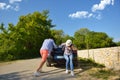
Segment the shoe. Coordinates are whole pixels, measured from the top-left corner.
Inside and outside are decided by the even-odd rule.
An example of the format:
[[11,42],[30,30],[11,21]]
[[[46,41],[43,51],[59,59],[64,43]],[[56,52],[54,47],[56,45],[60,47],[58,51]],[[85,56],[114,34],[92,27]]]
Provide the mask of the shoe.
[[34,76],[39,76],[40,74],[40,72],[36,71],[34,72]]
[[79,71],[82,71],[82,68],[80,68]]
[[67,70],[64,72],[68,74],[68,70]]
[[71,75],[74,76],[74,72],[72,71],[71,70]]

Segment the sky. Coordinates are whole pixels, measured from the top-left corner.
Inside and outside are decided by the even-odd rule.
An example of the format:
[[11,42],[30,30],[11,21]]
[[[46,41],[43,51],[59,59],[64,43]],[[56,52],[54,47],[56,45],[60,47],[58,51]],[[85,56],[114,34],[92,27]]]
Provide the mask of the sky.
[[120,0],[0,0],[0,23],[4,23],[6,28],[8,25],[8,23],[12,23],[15,25],[16,25],[20,16],[35,12],[36,11],[42,12],[44,10],[49,10],[49,19],[52,19],[52,24],[56,25],[55,29],[59,30],[63,30],[65,34],[67,34],[71,36],[74,36],[74,33],[78,30],[82,28],[86,28],[90,30],[91,31],[100,32],[104,32],[115,41],[115,42],[120,41]]

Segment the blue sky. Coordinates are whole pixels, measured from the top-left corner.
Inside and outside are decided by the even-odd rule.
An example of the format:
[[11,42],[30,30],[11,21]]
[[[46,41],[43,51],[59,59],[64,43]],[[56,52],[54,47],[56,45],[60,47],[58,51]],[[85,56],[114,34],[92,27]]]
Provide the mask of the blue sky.
[[13,23],[15,26],[18,21],[19,17],[22,15],[27,15],[28,13],[32,13],[36,11],[38,11],[40,12],[44,10],[49,10],[49,18],[52,19],[52,24],[54,24],[56,25],[55,29],[62,30],[64,31],[64,33],[69,35],[72,36],[74,35],[75,31],[79,30],[81,28],[87,28],[92,31],[99,32],[104,32],[108,34],[108,36],[114,38],[114,41],[120,41],[120,0],[0,0],[0,23],[3,22],[7,28],[8,23]]

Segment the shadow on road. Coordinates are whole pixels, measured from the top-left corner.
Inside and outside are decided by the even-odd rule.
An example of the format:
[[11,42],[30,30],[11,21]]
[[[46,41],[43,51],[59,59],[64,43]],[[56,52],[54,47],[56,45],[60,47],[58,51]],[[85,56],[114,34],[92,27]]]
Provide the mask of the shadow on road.
[[54,68],[51,70],[40,73],[40,76],[36,77],[32,75],[34,74],[32,72],[31,74],[29,70],[14,72],[6,74],[4,74],[0,75],[0,80],[76,80],[74,78],[76,77],[73,77],[70,75],[63,73],[66,71],[63,69],[59,69],[61,68],[55,69]]
[[[50,68],[50,70],[45,70],[45,72],[41,73],[40,76],[36,77],[33,76],[33,71],[32,74],[30,70],[19,71],[5,74],[0,75],[0,80],[77,80],[76,77],[78,74],[83,72],[87,70],[92,68],[93,67],[100,67],[98,65],[92,62],[88,61],[79,60],[78,62],[78,66],[76,67],[75,68],[75,76],[74,77],[69,74],[66,74],[65,71],[65,65],[56,65],[52,66],[57,68]],[[79,70],[82,69],[82,71]]]
[[4,74],[0,75],[0,80],[19,80],[24,79],[29,80],[30,78],[30,74],[32,73],[28,73],[28,70],[24,70],[26,71],[14,72],[6,74]]
[[65,69],[57,68],[58,69],[54,69],[47,71],[46,71],[40,74],[40,76],[36,77],[34,77],[34,80],[76,80],[75,76],[71,76],[70,74],[66,74],[65,71]]

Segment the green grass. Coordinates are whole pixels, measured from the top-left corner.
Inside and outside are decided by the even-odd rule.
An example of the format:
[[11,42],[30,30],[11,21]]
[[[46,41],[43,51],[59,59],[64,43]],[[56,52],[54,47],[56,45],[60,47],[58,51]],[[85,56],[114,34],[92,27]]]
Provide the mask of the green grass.
[[89,74],[92,76],[98,78],[102,78],[104,80],[108,80],[109,77],[112,76],[116,75],[114,71],[110,70],[103,70],[101,69],[97,71]]
[[[118,74],[120,74],[120,72],[118,73],[115,72],[115,71],[105,68],[104,64],[100,64],[95,62],[94,60],[90,59],[82,58],[78,58],[78,62],[79,62],[81,68],[89,74],[89,76],[91,76],[97,79],[104,80],[110,80],[108,79],[112,76],[118,76]],[[119,79],[118,78],[118,80],[119,80]]]

